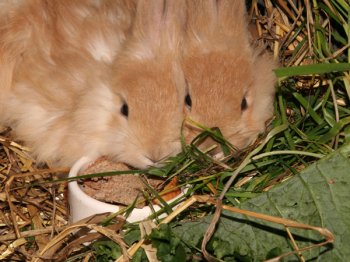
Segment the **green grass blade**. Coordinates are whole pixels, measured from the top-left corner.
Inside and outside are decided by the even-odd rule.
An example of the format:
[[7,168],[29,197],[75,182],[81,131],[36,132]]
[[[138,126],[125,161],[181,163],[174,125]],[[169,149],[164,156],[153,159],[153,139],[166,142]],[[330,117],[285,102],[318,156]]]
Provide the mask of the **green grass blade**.
[[329,140],[333,138],[337,135],[338,135],[341,130],[347,125],[350,124],[350,117],[345,117],[337,123],[330,129],[328,133],[327,133],[319,139],[319,143],[325,143],[329,141]]
[[284,68],[279,68],[274,70],[277,77],[281,78],[282,77],[286,77],[303,75],[322,74],[334,72],[349,71],[350,71],[350,63],[336,63],[332,64],[328,63],[323,63],[321,64],[316,64],[299,66]]
[[305,109],[306,111],[313,119],[318,125],[322,124],[323,121],[318,115],[311,107],[310,103],[300,94],[296,92],[293,92],[293,95],[298,101]]

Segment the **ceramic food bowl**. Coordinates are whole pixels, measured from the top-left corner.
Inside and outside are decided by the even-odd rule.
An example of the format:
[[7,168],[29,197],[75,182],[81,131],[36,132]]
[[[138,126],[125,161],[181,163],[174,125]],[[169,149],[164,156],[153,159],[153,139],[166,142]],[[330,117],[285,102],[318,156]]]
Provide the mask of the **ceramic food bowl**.
[[[77,181],[72,181],[68,183],[68,199],[70,208],[70,212],[71,222],[76,222],[91,215],[109,212],[113,213],[119,211],[121,207],[117,205],[106,203],[95,199],[91,197],[84,192],[79,185]],[[130,215],[127,219],[128,222],[134,222],[142,220],[148,217],[153,212],[149,206],[141,208],[134,208]],[[69,173],[69,177],[74,177],[78,175],[80,171],[87,167],[92,161],[88,157],[83,157],[74,164]],[[182,193],[177,196],[167,203],[170,203],[176,200],[184,194]],[[161,208],[157,205],[153,205],[154,210],[157,211]]]

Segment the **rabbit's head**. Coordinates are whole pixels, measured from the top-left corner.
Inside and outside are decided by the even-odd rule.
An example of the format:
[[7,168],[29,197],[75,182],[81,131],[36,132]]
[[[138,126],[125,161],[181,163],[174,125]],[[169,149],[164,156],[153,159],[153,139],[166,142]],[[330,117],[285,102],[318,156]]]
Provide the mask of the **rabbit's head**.
[[185,11],[182,1],[174,0],[165,1],[161,0],[139,0],[137,4],[136,15],[131,35],[124,45],[122,53],[117,57],[113,66],[110,92],[113,99],[111,103],[114,111],[110,119],[108,132],[105,138],[108,143],[106,147],[106,154],[114,156],[119,160],[137,167],[143,167],[154,165],[165,158],[181,151],[180,136],[180,131],[183,118],[183,110],[185,94],[185,82],[179,59],[181,40],[185,17]]
[[[266,120],[272,116],[275,78],[273,73],[274,63],[270,56],[261,54],[250,45],[250,38],[247,26],[247,21],[244,1],[238,0],[205,0],[201,1],[187,1],[188,13],[187,34],[185,40],[185,48],[182,63],[187,85],[186,116],[210,128],[218,127],[226,138],[237,148],[243,148],[255,139],[258,133],[264,130]],[[189,142],[199,131],[196,127],[187,125],[184,132]]]

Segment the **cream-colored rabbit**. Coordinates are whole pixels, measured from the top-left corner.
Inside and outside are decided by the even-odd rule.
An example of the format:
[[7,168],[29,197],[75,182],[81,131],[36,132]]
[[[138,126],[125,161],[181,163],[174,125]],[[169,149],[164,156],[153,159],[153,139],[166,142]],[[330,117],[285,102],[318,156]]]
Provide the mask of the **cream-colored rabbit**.
[[[244,147],[254,140],[259,132],[264,130],[266,121],[272,116],[273,106],[275,77],[272,70],[275,65],[272,58],[251,46],[245,7],[245,1],[239,0],[200,0],[196,1],[188,0],[187,5],[188,14],[187,33],[185,40],[185,48],[182,63],[186,79],[188,83],[186,112],[188,117],[208,127],[218,127],[226,138],[237,148]],[[185,133],[189,141],[199,132],[195,127],[187,126]]]
[[134,166],[142,168],[154,164],[165,157],[176,153],[180,150],[179,131],[183,117],[184,89],[185,81],[177,60],[179,44],[179,35],[185,19],[184,8],[169,0],[165,7],[162,0],[117,1],[111,0],[65,0],[59,1],[39,0],[1,2],[0,38],[1,80],[0,90],[2,94],[1,122],[11,126],[17,138],[22,140],[31,147],[39,161],[48,161],[55,165],[70,165],[80,157],[85,156],[96,158],[102,155],[108,155]]

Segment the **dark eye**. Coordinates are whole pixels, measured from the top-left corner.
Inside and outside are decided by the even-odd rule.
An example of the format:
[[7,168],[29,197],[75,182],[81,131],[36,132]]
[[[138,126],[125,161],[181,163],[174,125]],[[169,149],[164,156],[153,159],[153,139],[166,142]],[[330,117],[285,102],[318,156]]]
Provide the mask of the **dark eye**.
[[128,110],[128,105],[125,103],[124,102],[120,110],[121,114],[125,116],[126,117],[128,117],[129,109]]
[[241,111],[243,111],[247,109],[248,105],[246,98],[244,97],[241,102]]
[[185,103],[190,109],[192,106],[192,102],[191,98],[189,94],[188,93],[185,97]]

